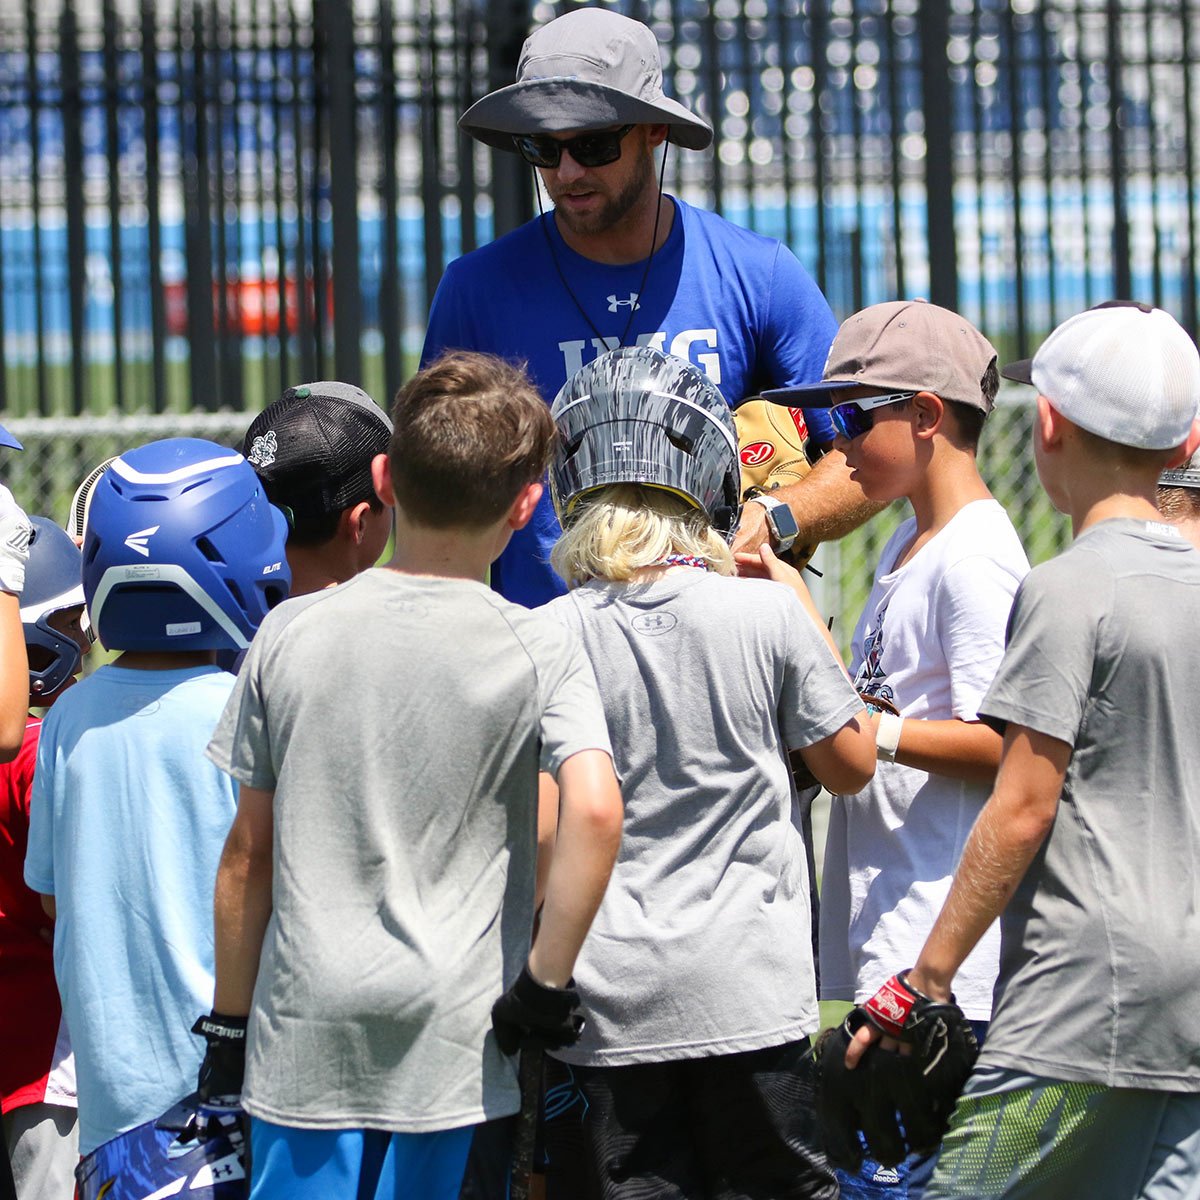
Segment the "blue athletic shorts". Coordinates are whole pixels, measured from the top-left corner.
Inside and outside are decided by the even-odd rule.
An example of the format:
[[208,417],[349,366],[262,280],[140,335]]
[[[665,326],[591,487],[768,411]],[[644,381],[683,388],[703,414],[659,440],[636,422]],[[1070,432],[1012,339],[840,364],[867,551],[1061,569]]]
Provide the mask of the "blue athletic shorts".
[[1061,1200],[1065,1197],[1104,1200],[1200,1200],[1200,1094],[1112,1088],[1096,1084],[1053,1080],[997,1068],[975,1070],[958,1102],[925,1197],[930,1200]]
[[456,1200],[458,1195],[473,1131],[471,1126],[421,1135],[368,1130],[314,1130],[282,1126],[251,1118],[252,1171],[250,1200]]

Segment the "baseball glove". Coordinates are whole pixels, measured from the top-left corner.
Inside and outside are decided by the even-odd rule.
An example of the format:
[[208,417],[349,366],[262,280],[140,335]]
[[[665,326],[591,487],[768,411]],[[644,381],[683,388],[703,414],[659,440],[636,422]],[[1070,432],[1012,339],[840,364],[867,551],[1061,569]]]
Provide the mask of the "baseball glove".
[[[853,1010],[840,1027],[826,1031],[816,1046],[819,1115],[827,1153],[834,1164],[855,1172],[863,1157],[860,1131],[872,1156],[885,1166],[894,1166],[910,1153],[925,1154],[935,1150],[944,1135],[956,1101],[977,1057],[978,1047],[972,1027],[956,1004],[936,1002],[908,985],[903,972],[889,979],[869,1001]],[[856,1031],[868,1022],[911,1049],[907,1053],[873,1044],[853,1071],[845,1069],[845,1051]]]
[[[821,786],[803,759],[801,751],[794,750],[789,752],[789,761],[797,792]],[[893,702],[886,698],[859,691],[859,697],[870,712],[886,712],[899,716],[899,710]]]
[[[767,492],[796,482],[805,477],[811,468],[804,449],[809,433],[801,409],[790,409],[752,396],[745,399],[733,412],[738,435],[743,501],[755,488]],[[797,545],[781,556],[798,569],[804,568],[816,549],[816,545]]]

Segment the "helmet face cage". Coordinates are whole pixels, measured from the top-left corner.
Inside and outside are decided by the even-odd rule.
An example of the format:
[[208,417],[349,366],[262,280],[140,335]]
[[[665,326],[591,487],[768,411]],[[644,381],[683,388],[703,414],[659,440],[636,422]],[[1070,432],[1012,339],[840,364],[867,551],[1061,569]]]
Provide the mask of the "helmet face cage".
[[92,623],[107,649],[180,651],[245,648],[267,611],[287,595],[291,579],[284,551],[286,520],[267,500],[258,477],[240,453],[201,439],[177,438],[151,443],[117,457],[93,487],[83,549],[83,586]]
[[31,650],[40,649],[45,655],[32,655],[30,665],[30,693],[34,696],[47,696],[55,692],[78,670],[81,656],[79,645],[73,638],[53,628],[50,622],[55,613],[84,604],[81,576],[82,556],[69,535],[48,518],[35,516],[30,518],[33,529],[24,588],[20,601],[20,611],[26,645]]
[[614,350],[598,357],[568,380],[551,406],[560,434],[551,468],[552,497],[561,524],[568,524],[575,501],[587,493],[612,484],[635,483],[662,488],[682,496],[704,512],[717,532],[729,539],[736,527],[740,506],[740,464],[734,422],[726,400],[702,372],[689,363],[645,346]]

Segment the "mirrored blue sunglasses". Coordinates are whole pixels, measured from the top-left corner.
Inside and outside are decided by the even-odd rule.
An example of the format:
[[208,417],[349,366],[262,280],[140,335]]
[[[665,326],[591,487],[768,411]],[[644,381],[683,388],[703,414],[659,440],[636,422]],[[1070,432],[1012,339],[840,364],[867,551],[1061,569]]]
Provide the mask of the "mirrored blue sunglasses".
[[874,418],[873,410],[890,405],[905,402],[914,398],[917,393],[912,391],[906,391],[862,397],[835,405],[829,410],[831,422],[839,435],[850,442],[873,428]]

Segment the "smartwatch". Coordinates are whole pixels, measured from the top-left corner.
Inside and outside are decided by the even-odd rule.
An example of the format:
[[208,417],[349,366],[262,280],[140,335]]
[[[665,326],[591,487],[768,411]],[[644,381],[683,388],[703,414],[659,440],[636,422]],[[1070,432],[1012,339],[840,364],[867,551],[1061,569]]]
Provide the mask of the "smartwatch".
[[771,535],[772,547],[779,554],[791,549],[799,534],[798,526],[794,516],[786,503],[765,493],[759,492],[747,498],[747,502],[753,502],[762,505],[766,511],[766,522]]

